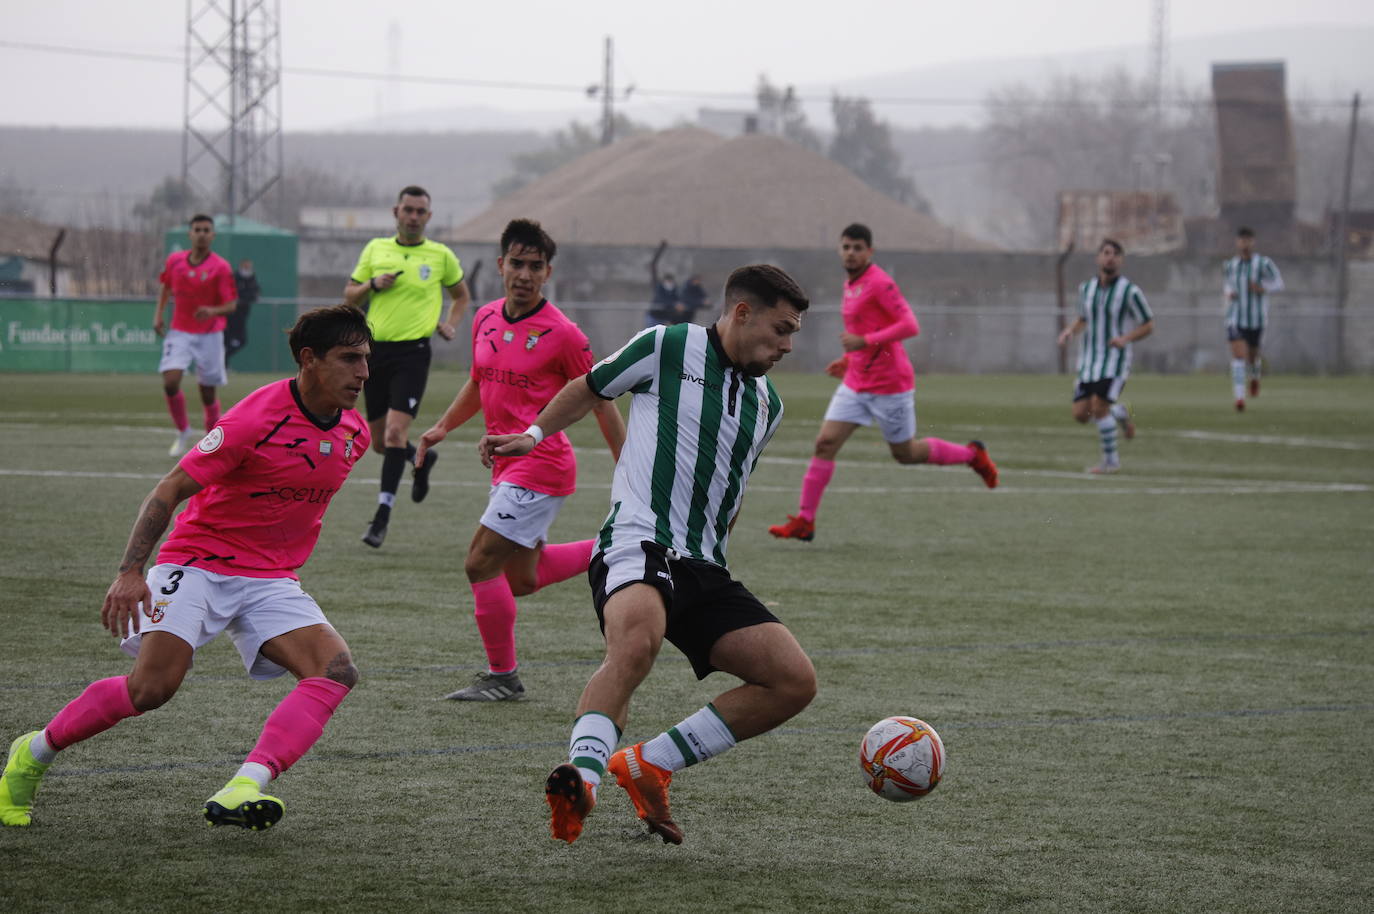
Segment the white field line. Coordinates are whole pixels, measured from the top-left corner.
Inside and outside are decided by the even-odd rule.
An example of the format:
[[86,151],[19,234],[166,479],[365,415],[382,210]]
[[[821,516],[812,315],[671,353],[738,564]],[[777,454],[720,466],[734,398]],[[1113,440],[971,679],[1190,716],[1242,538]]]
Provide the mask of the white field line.
[[[1174,485],[1114,486],[1103,483],[1080,486],[1032,487],[1013,484],[1000,486],[995,494],[999,496],[1022,495],[1106,495],[1119,496],[1140,495],[1161,496],[1365,493],[1374,490],[1372,485],[1336,483],[1313,483],[1294,481],[1216,481],[1203,485],[1188,485],[1186,480],[1173,480]],[[161,474],[146,473],[0,468],[0,477],[155,480],[163,478]],[[951,494],[962,490],[945,486],[855,486],[831,485],[827,491],[840,494],[890,496],[924,494]],[[489,489],[490,485],[487,481],[431,480],[431,487]],[[753,485],[749,491],[789,494],[796,491],[794,486]],[[611,484],[603,482],[583,482],[579,489],[608,491]],[[371,476],[353,476],[347,481],[352,484],[377,485]],[[1069,478],[1083,479],[1083,474],[1063,474]]]
[[[22,420],[51,419],[67,419],[80,422],[83,429],[101,428],[122,431],[164,431],[171,436],[166,413],[138,412],[110,413],[74,412],[0,411],[0,427],[25,428],[49,427],[51,423]],[[1322,437],[1231,433],[1200,429],[1154,430],[1147,427],[1141,431],[1142,436],[1176,438],[1194,441],[1365,451],[1374,451],[1374,442]],[[1004,426],[994,428],[970,424],[941,425],[933,431],[954,430],[992,436],[999,434],[1014,436],[1027,434],[1053,436],[1080,436],[1093,433],[1094,429],[1067,421],[1063,425],[1034,427]],[[147,425],[102,425],[101,419],[147,420]],[[796,458],[771,458],[782,462]]]
[[[1257,444],[1290,447],[1304,447],[1364,451],[1374,451],[1374,443],[1321,437],[1267,435],[1232,433],[1198,429],[1154,430],[1146,426],[1139,431],[1142,437],[1167,437],[1187,440],[1237,444]],[[1001,426],[994,429],[976,425],[946,425],[939,428],[992,436],[997,433],[1012,435],[1074,436],[1095,435],[1095,427],[1067,422],[1062,426],[1035,427]]]

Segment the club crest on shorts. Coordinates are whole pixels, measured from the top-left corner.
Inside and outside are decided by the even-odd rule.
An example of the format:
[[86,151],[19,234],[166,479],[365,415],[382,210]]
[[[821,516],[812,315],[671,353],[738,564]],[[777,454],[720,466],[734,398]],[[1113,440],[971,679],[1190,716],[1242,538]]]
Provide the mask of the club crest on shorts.
[[160,623],[165,616],[166,609],[170,604],[171,600],[158,600],[153,605],[150,611],[145,609],[146,614],[154,624]]

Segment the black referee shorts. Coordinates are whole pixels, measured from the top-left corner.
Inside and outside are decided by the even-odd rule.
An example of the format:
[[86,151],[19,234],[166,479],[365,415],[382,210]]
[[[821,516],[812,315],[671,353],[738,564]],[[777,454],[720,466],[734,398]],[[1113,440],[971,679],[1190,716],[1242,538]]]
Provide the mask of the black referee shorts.
[[384,417],[389,409],[394,409],[409,414],[412,418],[416,416],[425,391],[432,355],[430,342],[428,338],[419,340],[373,342],[368,362],[370,375],[364,386],[364,395],[367,419],[371,422]]

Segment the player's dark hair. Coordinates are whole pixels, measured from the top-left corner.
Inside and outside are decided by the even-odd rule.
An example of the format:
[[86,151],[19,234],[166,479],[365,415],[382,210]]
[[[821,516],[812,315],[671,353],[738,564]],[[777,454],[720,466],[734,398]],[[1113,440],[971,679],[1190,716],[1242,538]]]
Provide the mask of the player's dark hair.
[[211,216],[203,213],[199,213],[193,216],[192,216],[188,223],[188,226],[193,226],[198,223],[203,222],[210,223],[213,228],[215,222]]
[[549,262],[553,261],[557,248],[556,243],[537,221],[523,218],[518,218],[509,222],[500,238],[500,253],[503,258],[515,244],[529,250],[536,250],[542,253]]
[[429,200],[431,199],[429,192],[422,187],[415,185],[410,185],[403,188],[398,195],[397,200],[398,204],[402,198],[406,196],[421,196]]
[[1241,226],[1237,231],[1237,237],[1246,238],[1255,238],[1255,232],[1250,228],[1246,226]]
[[865,246],[872,247],[872,232],[868,226],[858,223],[852,223],[843,229],[841,233],[841,237],[864,242]]
[[1102,247],[1109,246],[1113,248],[1118,255],[1124,255],[1124,247],[1120,242],[1112,238],[1104,237],[1100,243],[1098,249],[1100,251]]
[[301,350],[308,348],[321,358],[335,346],[353,346],[372,342],[372,335],[363,312],[357,308],[345,303],[333,306],[315,308],[301,315],[289,333],[289,347],[297,364],[301,364]]
[[780,300],[785,300],[803,313],[809,305],[809,300],[798,284],[784,271],[774,266],[765,264],[755,264],[738,268],[732,272],[725,286],[726,307],[743,299],[754,307],[775,307]]

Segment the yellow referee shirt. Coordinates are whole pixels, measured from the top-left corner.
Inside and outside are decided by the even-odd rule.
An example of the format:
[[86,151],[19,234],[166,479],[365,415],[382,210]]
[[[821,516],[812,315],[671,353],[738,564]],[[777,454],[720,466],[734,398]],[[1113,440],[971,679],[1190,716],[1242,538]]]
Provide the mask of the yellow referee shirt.
[[376,341],[403,341],[428,338],[435,332],[444,304],[444,290],[461,282],[464,274],[458,259],[446,245],[427,239],[416,245],[401,244],[395,237],[373,239],[365,246],[351,275],[352,282],[367,284],[372,277],[386,273],[399,273],[394,284],[386,290],[372,293],[366,319]]

